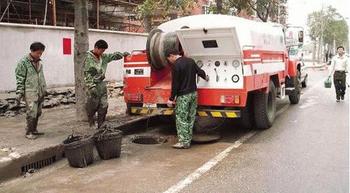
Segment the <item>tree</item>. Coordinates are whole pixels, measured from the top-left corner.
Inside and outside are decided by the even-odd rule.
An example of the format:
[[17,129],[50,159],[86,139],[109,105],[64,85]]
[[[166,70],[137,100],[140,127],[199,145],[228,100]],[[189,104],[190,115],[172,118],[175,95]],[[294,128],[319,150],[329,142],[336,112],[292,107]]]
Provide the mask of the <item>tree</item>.
[[74,64],[75,86],[76,108],[76,112],[77,120],[82,121],[87,120],[87,114],[85,108],[86,97],[85,90],[84,78],[83,67],[85,59],[85,54],[89,47],[88,40],[88,2],[84,0],[74,0],[74,26],[75,30],[74,39]]
[[[258,17],[264,22],[267,22],[269,18],[269,16],[273,20],[279,16],[281,16],[279,12],[280,6],[282,4],[284,4],[288,1],[286,0],[257,0],[255,1],[247,1],[247,2],[251,9],[253,9]],[[285,14],[287,13],[282,13]]]
[[210,7],[210,12],[212,13],[216,13],[234,15],[239,15],[243,9],[244,10],[248,13],[248,14],[253,15],[254,11],[258,17],[264,22],[267,22],[270,18],[272,21],[279,22],[278,18],[282,17],[286,17],[287,13],[285,9],[280,9],[281,4],[286,4],[287,0],[216,0],[216,3]]
[[139,18],[142,19],[145,25],[145,28],[147,32],[151,31],[152,28],[154,24],[153,23],[154,19],[160,17],[164,19],[164,20],[177,18],[178,15],[190,15],[192,9],[195,5],[195,0],[175,0],[177,1],[171,0],[145,0],[143,3],[138,6],[137,5],[136,11],[138,15]]
[[[328,51],[333,47],[338,45],[342,45],[348,41],[348,27],[346,22],[344,18],[339,14],[335,8],[330,6],[325,10],[316,11],[308,15],[308,19],[309,35],[314,44],[313,59],[316,59],[315,54],[316,56],[316,46],[319,48],[317,56],[319,61],[323,52],[323,47],[328,46]],[[348,47],[348,44],[343,46]]]

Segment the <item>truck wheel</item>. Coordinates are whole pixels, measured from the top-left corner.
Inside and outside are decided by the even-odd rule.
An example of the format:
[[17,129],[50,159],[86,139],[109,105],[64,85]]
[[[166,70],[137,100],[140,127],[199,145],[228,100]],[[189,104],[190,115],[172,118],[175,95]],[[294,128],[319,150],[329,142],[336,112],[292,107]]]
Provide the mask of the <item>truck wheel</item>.
[[300,71],[298,71],[297,78],[295,78],[294,83],[295,87],[294,85],[294,89],[289,95],[289,99],[291,104],[298,104],[300,99],[301,89],[301,84]]
[[141,107],[144,105],[141,103],[127,103],[127,105],[126,114],[131,115],[135,115],[131,113],[131,107]]
[[255,126],[254,115],[254,111],[252,102],[253,94],[248,94],[246,105],[246,107],[242,108],[241,111],[241,115],[240,122],[241,126],[245,129],[253,129]]
[[307,86],[308,76],[307,74],[303,82],[302,83],[302,88],[306,88]]
[[269,92],[267,93],[256,93],[253,98],[254,98],[253,103],[254,101],[254,117],[256,125],[256,128],[261,129],[267,129],[271,127],[275,118],[276,112],[276,90],[275,86],[272,81],[270,81],[269,88]]

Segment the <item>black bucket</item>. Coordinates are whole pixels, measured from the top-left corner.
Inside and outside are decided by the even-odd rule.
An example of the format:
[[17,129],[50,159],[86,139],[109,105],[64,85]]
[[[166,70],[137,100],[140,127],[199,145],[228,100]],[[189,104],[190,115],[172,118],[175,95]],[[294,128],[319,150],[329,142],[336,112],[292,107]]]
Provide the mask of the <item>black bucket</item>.
[[95,144],[99,155],[101,159],[106,160],[120,157],[121,152],[122,136],[122,131],[118,130],[112,130],[114,131],[108,130],[102,130],[98,132],[97,132],[94,137],[95,141]]
[[80,136],[74,136],[70,135],[67,139],[63,141],[65,155],[67,158],[70,166],[74,167],[83,168],[93,163],[93,148],[94,142],[92,137],[84,138]]

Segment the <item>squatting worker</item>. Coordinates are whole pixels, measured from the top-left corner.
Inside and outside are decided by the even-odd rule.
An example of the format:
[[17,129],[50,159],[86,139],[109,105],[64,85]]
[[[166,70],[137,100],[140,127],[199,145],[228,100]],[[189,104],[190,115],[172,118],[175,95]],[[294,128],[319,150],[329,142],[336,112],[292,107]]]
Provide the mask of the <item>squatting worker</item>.
[[38,135],[42,135],[44,133],[39,133],[37,129],[38,120],[42,112],[42,105],[46,91],[46,83],[43,71],[43,66],[41,61],[41,57],[45,49],[45,47],[42,43],[38,42],[33,42],[30,47],[30,53],[26,55],[19,61],[15,70],[16,80],[16,101],[18,106],[22,98],[25,102],[26,106],[26,132],[25,137],[29,139],[36,139]]
[[176,99],[175,113],[176,115],[176,126],[178,137],[178,142],[172,147],[180,149],[185,149],[189,148],[192,138],[192,131],[195,120],[196,111],[197,107],[197,95],[196,76],[197,74],[202,78],[208,81],[210,79],[203,70],[198,67],[193,59],[187,57],[181,56],[177,50],[173,49],[170,49],[166,51],[165,55],[169,63],[173,64],[172,75],[172,84],[171,95],[167,103],[170,108],[174,104]]
[[94,117],[97,111],[97,118],[98,128],[100,128],[104,123],[107,112],[108,107],[107,92],[106,82],[104,82],[107,65],[110,62],[114,60],[119,60],[123,58],[122,57],[130,54],[126,52],[123,53],[117,52],[110,54],[104,54],[104,52],[108,47],[107,42],[103,40],[99,40],[94,44],[94,49],[86,53],[86,58],[84,64],[84,76],[85,84],[87,91],[87,101],[86,105],[85,105],[90,126],[93,127],[95,123]]
[[341,100],[339,99],[344,100],[345,93],[346,87],[346,73],[348,72],[349,64],[349,60],[347,56],[345,56],[344,51],[344,47],[340,45],[337,49],[338,54],[332,58],[332,60],[330,69],[329,78],[333,73],[333,78],[336,94],[336,101],[338,102]]

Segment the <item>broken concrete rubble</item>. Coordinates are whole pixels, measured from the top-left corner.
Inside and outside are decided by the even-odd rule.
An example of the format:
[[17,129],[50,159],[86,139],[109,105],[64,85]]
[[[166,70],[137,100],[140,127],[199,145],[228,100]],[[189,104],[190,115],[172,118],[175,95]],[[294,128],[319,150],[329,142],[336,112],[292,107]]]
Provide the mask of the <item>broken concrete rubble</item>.
[[[56,107],[62,105],[66,105],[75,104],[75,93],[74,88],[60,88],[56,89],[52,89],[48,90],[43,103],[43,108],[51,108]],[[25,105],[24,101],[21,101],[20,105],[17,105],[14,97],[8,97],[10,98],[0,99],[0,116],[9,117],[13,117],[19,114],[21,114],[25,113]],[[114,82],[112,82],[107,84],[108,96],[110,98],[115,98],[123,95],[123,89],[122,84]]]

